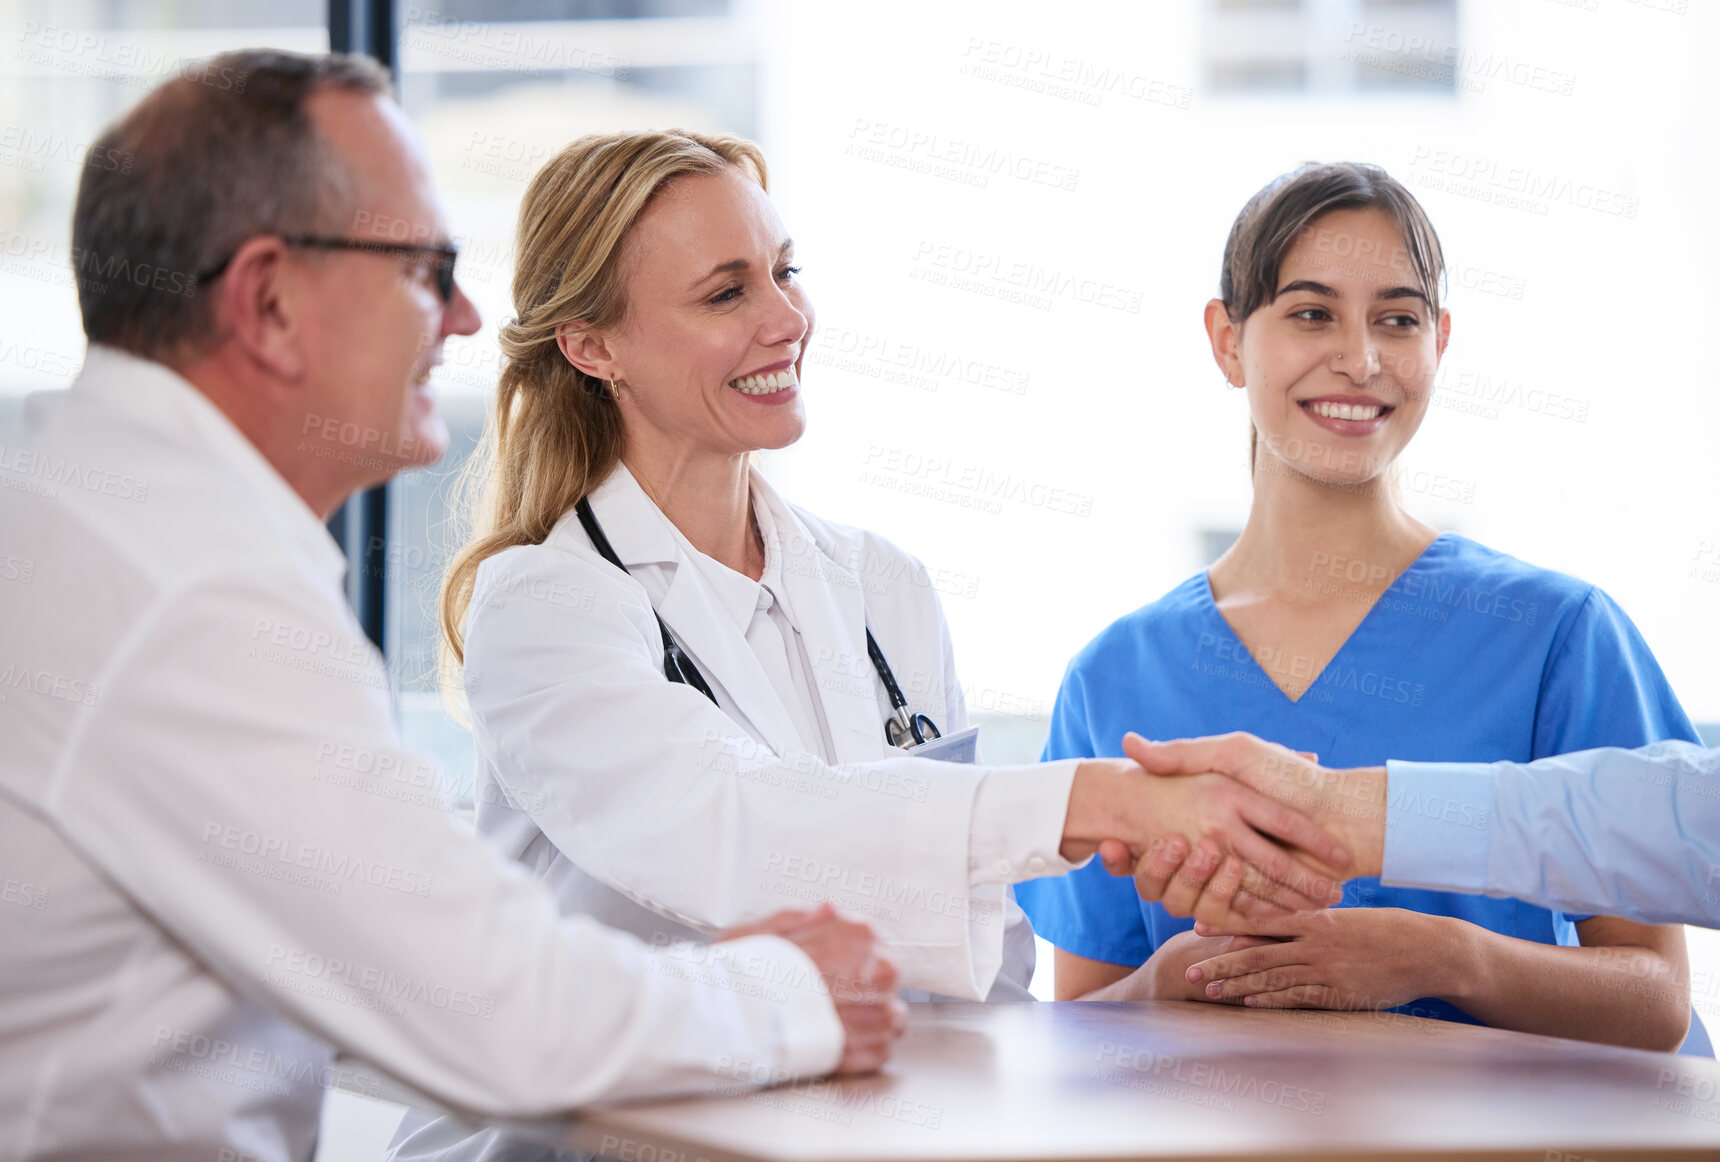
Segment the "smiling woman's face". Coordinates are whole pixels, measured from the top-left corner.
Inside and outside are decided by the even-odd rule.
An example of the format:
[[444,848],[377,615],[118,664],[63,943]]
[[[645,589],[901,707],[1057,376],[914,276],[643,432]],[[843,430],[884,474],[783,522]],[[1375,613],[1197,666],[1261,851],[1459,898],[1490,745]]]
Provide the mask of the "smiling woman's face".
[[1399,455],[1423,421],[1449,330],[1449,315],[1435,316],[1406,256],[1405,242],[1393,218],[1383,209],[1334,210],[1314,220],[1280,261],[1275,296],[1235,328],[1214,330],[1215,350],[1232,384],[1246,387],[1259,445],[1256,470],[1278,470],[1335,484],[1359,484],[1377,477]]
[[813,308],[797,280],[792,244],[766,192],[736,170],[681,177],[664,187],[630,230],[623,250],[626,316],[605,338],[626,405],[622,410],[629,444],[645,441],[679,455],[730,455],[787,446],[799,438],[806,423],[799,390],[801,364],[814,321]]

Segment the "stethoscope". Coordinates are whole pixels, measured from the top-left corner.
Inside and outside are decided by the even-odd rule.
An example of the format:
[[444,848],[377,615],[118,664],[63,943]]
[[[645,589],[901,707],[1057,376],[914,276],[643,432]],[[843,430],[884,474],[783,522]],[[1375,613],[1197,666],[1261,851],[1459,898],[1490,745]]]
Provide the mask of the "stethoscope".
[[[868,626],[866,633],[868,655],[884,686],[892,708],[892,716],[885,721],[885,734],[890,746],[909,749],[941,737],[941,733],[928,716],[910,711],[907,703],[880,648]],[[661,616],[653,610],[662,638],[665,675],[669,681],[693,687],[717,705],[717,700],[709,685],[693,662],[673,639]],[[629,573],[609,542],[587,499],[582,498],[575,505],[576,515],[599,554],[608,562],[624,572]]]

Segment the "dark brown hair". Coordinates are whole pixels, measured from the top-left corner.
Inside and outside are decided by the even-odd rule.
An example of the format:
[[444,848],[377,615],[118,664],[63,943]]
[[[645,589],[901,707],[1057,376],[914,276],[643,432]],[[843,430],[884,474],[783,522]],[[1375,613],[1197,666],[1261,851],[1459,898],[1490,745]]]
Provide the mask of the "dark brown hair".
[[73,219],[72,256],[87,339],[158,359],[194,351],[213,335],[212,296],[199,293],[198,276],[219,266],[249,237],[269,233],[311,232],[349,216],[350,184],[346,169],[312,124],[303,106],[311,94],[326,87],[384,96],[391,91],[388,72],[367,56],[340,54],[310,56],[271,50],[242,50],[201,61],[157,88],[90,147],[79,185]]
[[1385,211],[1394,219],[1405,244],[1400,254],[1372,257],[1373,262],[1389,263],[1415,277],[1437,317],[1444,260],[1438,237],[1423,208],[1406,188],[1379,167],[1365,163],[1339,163],[1309,163],[1272,181],[1250,199],[1234,221],[1224,251],[1219,296],[1233,321],[1242,321],[1275,296],[1279,266],[1284,256],[1318,217],[1336,210],[1376,207]]

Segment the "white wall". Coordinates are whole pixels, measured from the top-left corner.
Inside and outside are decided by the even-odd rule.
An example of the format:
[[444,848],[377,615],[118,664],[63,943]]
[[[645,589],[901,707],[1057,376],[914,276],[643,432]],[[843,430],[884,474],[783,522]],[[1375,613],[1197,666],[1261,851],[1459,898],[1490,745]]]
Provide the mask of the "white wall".
[[[931,375],[934,391],[826,362],[806,374],[810,434],[770,466],[792,496],[827,514],[884,530],[946,573],[946,598],[966,680],[1018,707],[1048,701],[1069,655],[1112,618],[1155,597],[1200,566],[1197,529],[1239,525],[1248,506],[1244,407],[1211,366],[1200,322],[1232,216],[1265,180],[1307,158],[1374,160],[1414,186],[1437,225],[1452,266],[1453,337],[1435,406],[1405,460],[1419,516],[1606,587],[1639,623],[1694,718],[1720,721],[1720,548],[1720,460],[1712,451],[1720,405],[1705,335],[1719,305],[1717,231],[1706,210],[1716,181],[1713,5],[1682,16],[1611,0],[1594,12],[1546,0],[1462,4],[1461,96],[1216,99],[1200,90],[1198,8],[1186,4],[810,5],[760,2],[773,189],[798,245],[830,355],[851,344],[957,355],[1027,389],[1018,394]],[[1138,312],[1054,297],[1048,309],[1007,303],[916,278],[989,260],[992,270],[1021,263],[1139,295]],[[1087,87],[1097,105],[975,77],[976,64],[1037,53],[1050,65],[1159,82],[1146,99]],[[1073,191],[992,174],[984,188],[907,168],[994,148],[1078,174]],[[997,514],[902,491],[918,481],[970,502],[962,482],[987,473],[1057,490],[1086,516],[1013,502]],[[1480,166],[1503,188],[1519,168],[1558,192],[1528,211],[1429,186]],[[1484,381],[1513,398],[1492,415],[1464,413]],[[1569,96],[1511,82],[1536,70],[1573,81]],[[1596,189],[1634,202],[1634,217],[1584,207]],[[1187,109],[1158,101],[1194,87]],[[998,69],[1018,81],[1042,71]]]

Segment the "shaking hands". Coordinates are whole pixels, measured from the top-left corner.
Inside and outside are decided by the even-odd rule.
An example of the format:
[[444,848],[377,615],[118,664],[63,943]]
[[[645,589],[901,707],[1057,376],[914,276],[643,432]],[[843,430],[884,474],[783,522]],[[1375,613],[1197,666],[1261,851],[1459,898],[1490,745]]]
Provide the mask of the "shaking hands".
[[[1243,931],[1337,902],[1343,879],[1380,874],[1383,856],[1386,778],[1384,767],[1336,772],[1281,746],[1241,734],[1154,744],[1132,733],[1123,740],[1127,758],[1086,760],[1077,768],[1065,818],[1061,852],[1074,861],[1097,853],[1112,874],[1132,874],[1142,899],[1161,901],[1173,915],[1190,916],[1213,928]],[[813,911],[788,911],[719,935],[719,940],[758,934],[777,935],[801,947],[819,969],[844,1028],[845,1045],[837,1073],[866,1073],[882,1067],[906,1024],[906,1010],[896,995],[897,970],[868,925],[841,917],[826,903]],[[1234,955],[1268,942],[1240,936],[1228,950]],[[1218,965],[1203,963],[1202,984]],[[1198,983],[1174,981],[1185,991]]]
[[1096,852],[1113,875],[1133,872],[1141,898],[1163,902],[1168,912],[1218,926],[1268,920],[1337,902],[1343,879],[1378,874],[1383,853],[1385,790],[1384,768],[1335,772],[1283,747],[1244,734],[1153,744],[1131,733],[1123,742],[1128,759],[1090,760],[1078,768],[1065,825],[1063,853],[1075,860]]

